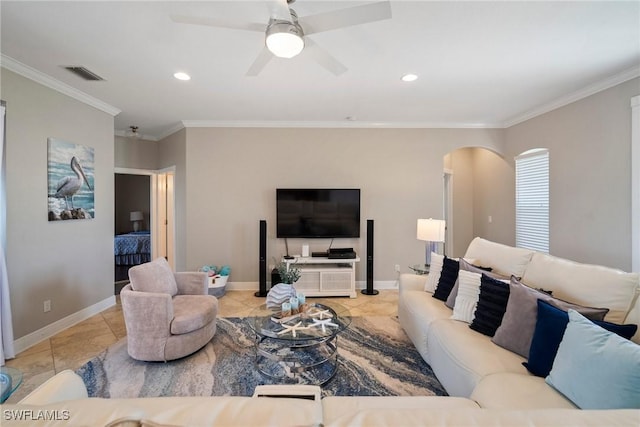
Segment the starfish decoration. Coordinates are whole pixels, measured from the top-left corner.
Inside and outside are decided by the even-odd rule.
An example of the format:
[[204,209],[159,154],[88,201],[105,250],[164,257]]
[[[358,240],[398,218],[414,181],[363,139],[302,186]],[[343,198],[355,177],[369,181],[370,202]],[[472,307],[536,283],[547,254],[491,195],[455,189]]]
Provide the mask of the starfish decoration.
[[325,319],[314,319],[316,318],[312,319],[314,323],[308,326],[310,327],[314,327],[321,326],[323,332],[326,332],[326,326],[332,326],[339,327],[339,325],[334,323],[333,323],[331,318]]
[[293,325],[283,325],[284,329],[278,332],[277,334],[280,335],[290,332],[292,333],[293,337],[296,337],[296,331],[299,330],[303,330],[309,328],[306,326],[300,326],[302,322],[300,321]]
[[[322,310],[316,309],[318,310],[314,312],[309,314],[311,317],[315,317],[317,316],[321,319],[323,319],[325,315],[328,319],[331,319],[333,316],[328,309]],[[315,321],[317,319],[313,319],[315,323]]]

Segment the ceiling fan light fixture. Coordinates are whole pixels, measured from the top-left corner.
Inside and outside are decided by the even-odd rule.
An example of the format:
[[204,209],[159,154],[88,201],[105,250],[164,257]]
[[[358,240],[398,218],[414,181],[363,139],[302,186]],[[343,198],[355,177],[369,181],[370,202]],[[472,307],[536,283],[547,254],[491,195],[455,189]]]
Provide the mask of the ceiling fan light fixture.
[[292,58],[298,55],[304,48],[303,32],[299,25],[285,21],[274,21],[269,26],[266,33],[266,45],[269,51],[279,58]]
[[125,137],[127,137],[133,139],[141,139],[142,135],[140,134],[138,126],[131,125],[127,131],[125,133]]

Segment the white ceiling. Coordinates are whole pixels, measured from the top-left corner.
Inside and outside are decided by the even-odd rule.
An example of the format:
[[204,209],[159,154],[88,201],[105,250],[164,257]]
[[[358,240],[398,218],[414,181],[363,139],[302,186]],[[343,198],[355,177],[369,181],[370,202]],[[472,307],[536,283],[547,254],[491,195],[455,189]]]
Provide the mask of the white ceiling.
[[[498,127],[510,125],[580,93],[586,88],[623,80],[640,75],[640,1],[570,2],[473,2],[391,1],[392,19],[313,35],[313,40],[349,68],[340,76],[332,75],[303,53],[290,60],[275,58],[257,78],[244,75],[264,45],[262,33],[172,23],[170,14],[216,17],[238,22],[268,22],[269,12],[264,2],[245,1],[169,2],[141,1],[32,2],[3,0],[0,4],[1,20],[1,50],[5,61],[13,59],[121,110],[115,119],[116,132],[137,124],[143,134],[152,138],[163,137],[183,121],[201,121],[208,125],[282,125],[299,126]],[[292,6],[300,16],[350,7],[368,2],[299,0]],[[83,65],[107,80],[103,82],[86,82],[60,67],[68,65]],[[177,81],[172,74],[182,70],[193,76],[189,82]],[[400,77],[409,71],[420,75],[414,83],[401,82]]]

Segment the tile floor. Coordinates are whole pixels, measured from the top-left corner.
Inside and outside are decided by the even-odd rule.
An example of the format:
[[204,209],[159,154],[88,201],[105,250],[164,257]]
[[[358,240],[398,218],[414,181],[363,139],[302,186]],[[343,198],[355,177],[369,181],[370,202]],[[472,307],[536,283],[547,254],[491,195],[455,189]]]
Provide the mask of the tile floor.
[[[117,341],[126,336],[126,332],[120,303],[118,297],[116,305],[51,337],[24,351],[15,358],[7,361],[6,365],[19,369],[24,373],[24,380],[19,389],[8,399],[7,403],[16,403],[39,385],[57,373],[65,369],[76,369]],[[369,296],[358,293],[357,298],[330,298],[348,308],[353,316],[397,316],[398,290],[381,290],[378,296]],[[219,317],[246,317],[253,308],[264,303],[264,298],[256,298],[253,291],[227,291],[224,297],[219,299]],[[322,302],[323,298],[313,298],[313,302]]]

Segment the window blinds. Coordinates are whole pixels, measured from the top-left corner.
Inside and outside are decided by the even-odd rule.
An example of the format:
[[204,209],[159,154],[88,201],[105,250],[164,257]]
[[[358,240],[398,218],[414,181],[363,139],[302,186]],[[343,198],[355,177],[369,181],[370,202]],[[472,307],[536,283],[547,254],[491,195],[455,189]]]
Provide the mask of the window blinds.
[[527,152],[515,158],[516,170],[516,246],[547,253],[549,249],[549,155],[548,150],[541,149]]

